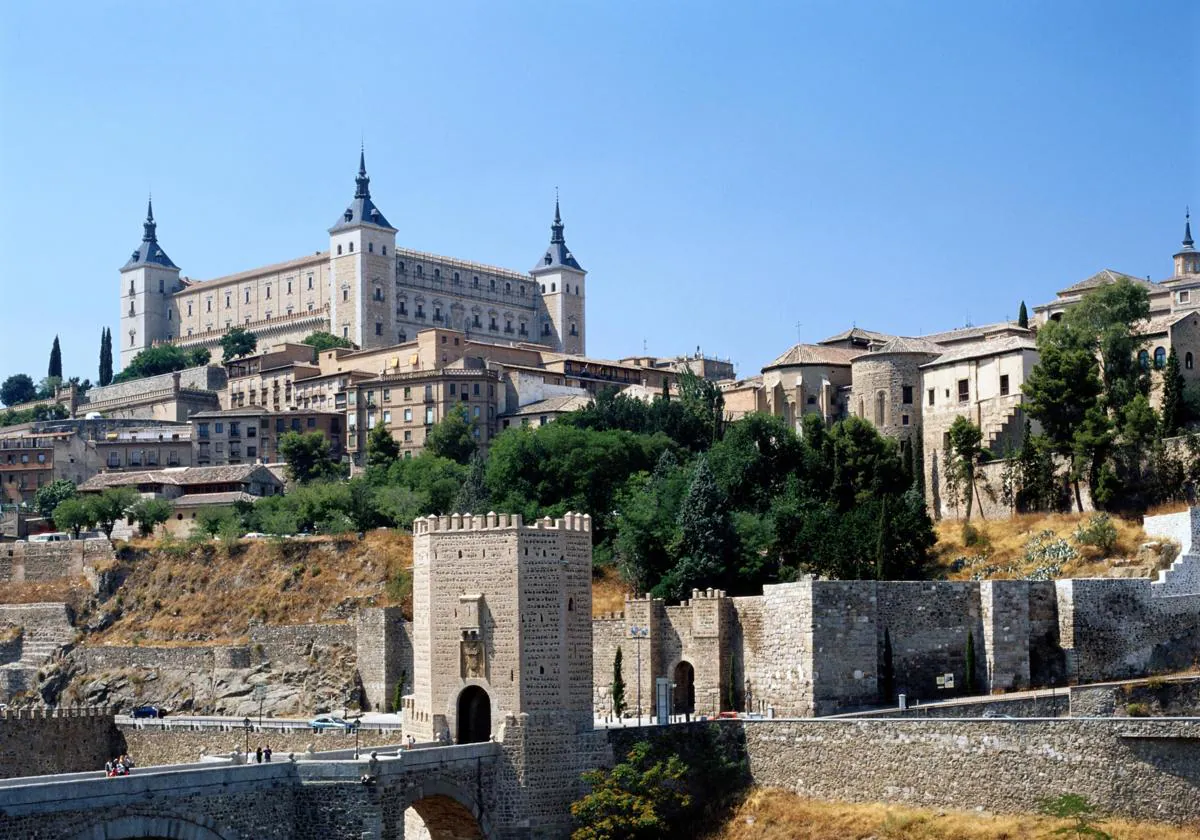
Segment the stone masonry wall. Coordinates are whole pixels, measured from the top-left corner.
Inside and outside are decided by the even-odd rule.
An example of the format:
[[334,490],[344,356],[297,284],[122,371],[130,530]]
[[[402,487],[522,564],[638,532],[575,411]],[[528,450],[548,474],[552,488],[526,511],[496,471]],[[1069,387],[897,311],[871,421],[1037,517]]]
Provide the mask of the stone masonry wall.
[[0,548],[0,581],[9,580],[14,582],[55,580],[68,577],[81,577],[85,574],[84,568],[105,560],[112,560],[114,556],[111,544],[107,539],[89,539],[47,543],[30,543],[22,541],[8,544]]
[[[91,388],[81,402],[81,412],[85,410],[82,406],[114,400],[126,399],[144,393],[173,387],[175,374],[168,373],[126,382]],[[186,369],[178,372],[180,388],[218,391],[226,387],[227,380],[225,367],[214,365]]]
[[399,711],[395,695],[406,693],[411,686],[413,675],[413,661],[411,637],[411,625],[404,621],[399,607],[382,608],[362,608],[359,612],[357,627],[357,665],[368,709],[378,711],[388,710]]
[[[139,766],[196,762],[203,751],[207,755],[227,755],[233,750],[243,751],[246,746],[246,735],[240,724],[227,730],[144,727],[123,723],[119,728],[128,752]],[[259,746],[271,746],[274,761],[286,761],[288,752],[302,754],[311,746],[314,751],[354,749],[355,734],[331,730],[314,733],[307,729],[261,731],[256,729],[249,734],[249,747],[252,752]],[[403,739],[399,731],[362,729],[358,734],[359,751],[387,745],[400,745]]]
[[104,762],[125,752],[125,744],[108,710],[76,709],[47,710],[43,709],[17,709],[0,712],[0,778],[102,770]]
[[1102,811],[1135,818],[1179,822],[1200,819],[1200,720],[1024,720],[948,721],[930,720],[851,720],[743,721],[750,770],[756,784],[792,790],[804,796],[827,799],[901,802],[926,807],[980,808],[1007,812],[1035,811],[1041,799],[1069,792],[1086,797]]
[[260,660],[268,660],[279,666],[303,664],[311,657],[336,646],[354,649],[357,642],[357,628],[354,624],[312,623],[299,625],[274,625],[252,624],[249,628],[249,644],[255,657]]

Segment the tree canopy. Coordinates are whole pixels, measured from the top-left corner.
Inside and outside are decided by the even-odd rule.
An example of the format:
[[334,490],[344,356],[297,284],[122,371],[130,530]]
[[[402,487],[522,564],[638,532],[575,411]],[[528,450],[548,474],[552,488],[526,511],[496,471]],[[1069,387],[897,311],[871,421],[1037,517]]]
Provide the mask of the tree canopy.
[[447,412],[446,416],[432,427],[426,435],[425,448],[434,455],[448,458],[465,465],[478,447],[475,436],[479,431],[468,415],[466,406],[455,405]]
[[326,331],[314,331],[302,340],[301,343],[312,346],[315,354],[326,350],[338,348],[352,348],[354,345],[346,338],[340,336],[336,336]]
[[0,387],[0,400],[7,406],[12,406],[31,401],[36,398],[37,390],[31,377],[26,374],[20,373],[9,376]]
[[278,439],[277,450],[286,463],[289,477],[298,482],[305,483],[322,479],[335,479],[341,477],[344,472],[342,465],[332,457],[330,443],[324,434],[318,431],[304,433],[292,431],[284,434]]
[[232,327],[220,339],[219,344],[222,350],[222,361],[227,364],[234,360],[254,354],[257,348],[257,335],[241,327]]
[[196,348],[185,350],[173,344],[163,344],[140,351],[121,372],[113,378],[113,382],[119,383],[172,372],[207,364],[211,357],[211,352],[204,348]]

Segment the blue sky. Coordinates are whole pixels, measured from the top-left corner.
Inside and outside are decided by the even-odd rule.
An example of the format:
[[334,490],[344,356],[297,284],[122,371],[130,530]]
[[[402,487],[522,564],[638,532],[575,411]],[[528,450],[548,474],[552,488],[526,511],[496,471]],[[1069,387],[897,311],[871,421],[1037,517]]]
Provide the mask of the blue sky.
[[206,279],[327,248],[326,230],[351,197],[360,137],[365,138],[373,195],[406,246],[525,270],[548,240],[555,185],[561,190],[568,242],[589,273],[588,351],[595,356],[703,351],[735,360],[740,374],[751,374],[798,339],[816,341],[853,324],[908,335],[1003,319],[1105,266],[1161,280],[1182,235],[1184,204],[1200,205],[1198,3],[1194,2],[952,2],[596,3],[9,3],[0,10],[0,376],[20,371],[43,377],[53,335],[61,335],[66,373],[95,378],[100,327],[118,325],[118,269],[140,238],[147,191],[153,189],[160,243],[188,277]]

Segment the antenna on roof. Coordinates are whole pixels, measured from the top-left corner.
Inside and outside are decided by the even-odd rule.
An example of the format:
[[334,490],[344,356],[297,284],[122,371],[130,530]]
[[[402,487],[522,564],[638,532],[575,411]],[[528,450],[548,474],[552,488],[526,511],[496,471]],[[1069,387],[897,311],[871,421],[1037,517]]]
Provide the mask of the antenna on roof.
[[802,343],[801,332],[802,322],[797,321],[796,323],[797,335],[797,339],[798,343]]

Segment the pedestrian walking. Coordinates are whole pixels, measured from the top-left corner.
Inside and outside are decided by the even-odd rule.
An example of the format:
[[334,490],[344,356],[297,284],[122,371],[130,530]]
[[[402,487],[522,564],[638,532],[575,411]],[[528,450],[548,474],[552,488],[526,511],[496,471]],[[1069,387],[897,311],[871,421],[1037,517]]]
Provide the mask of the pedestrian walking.
[[260,744],[256,749],[255,754],[256,759],[256,763],[262,764],[263,760],[263,748]]
[[272,759],[272,749],[268,743],[263,751],[264,760],[269,763]]

